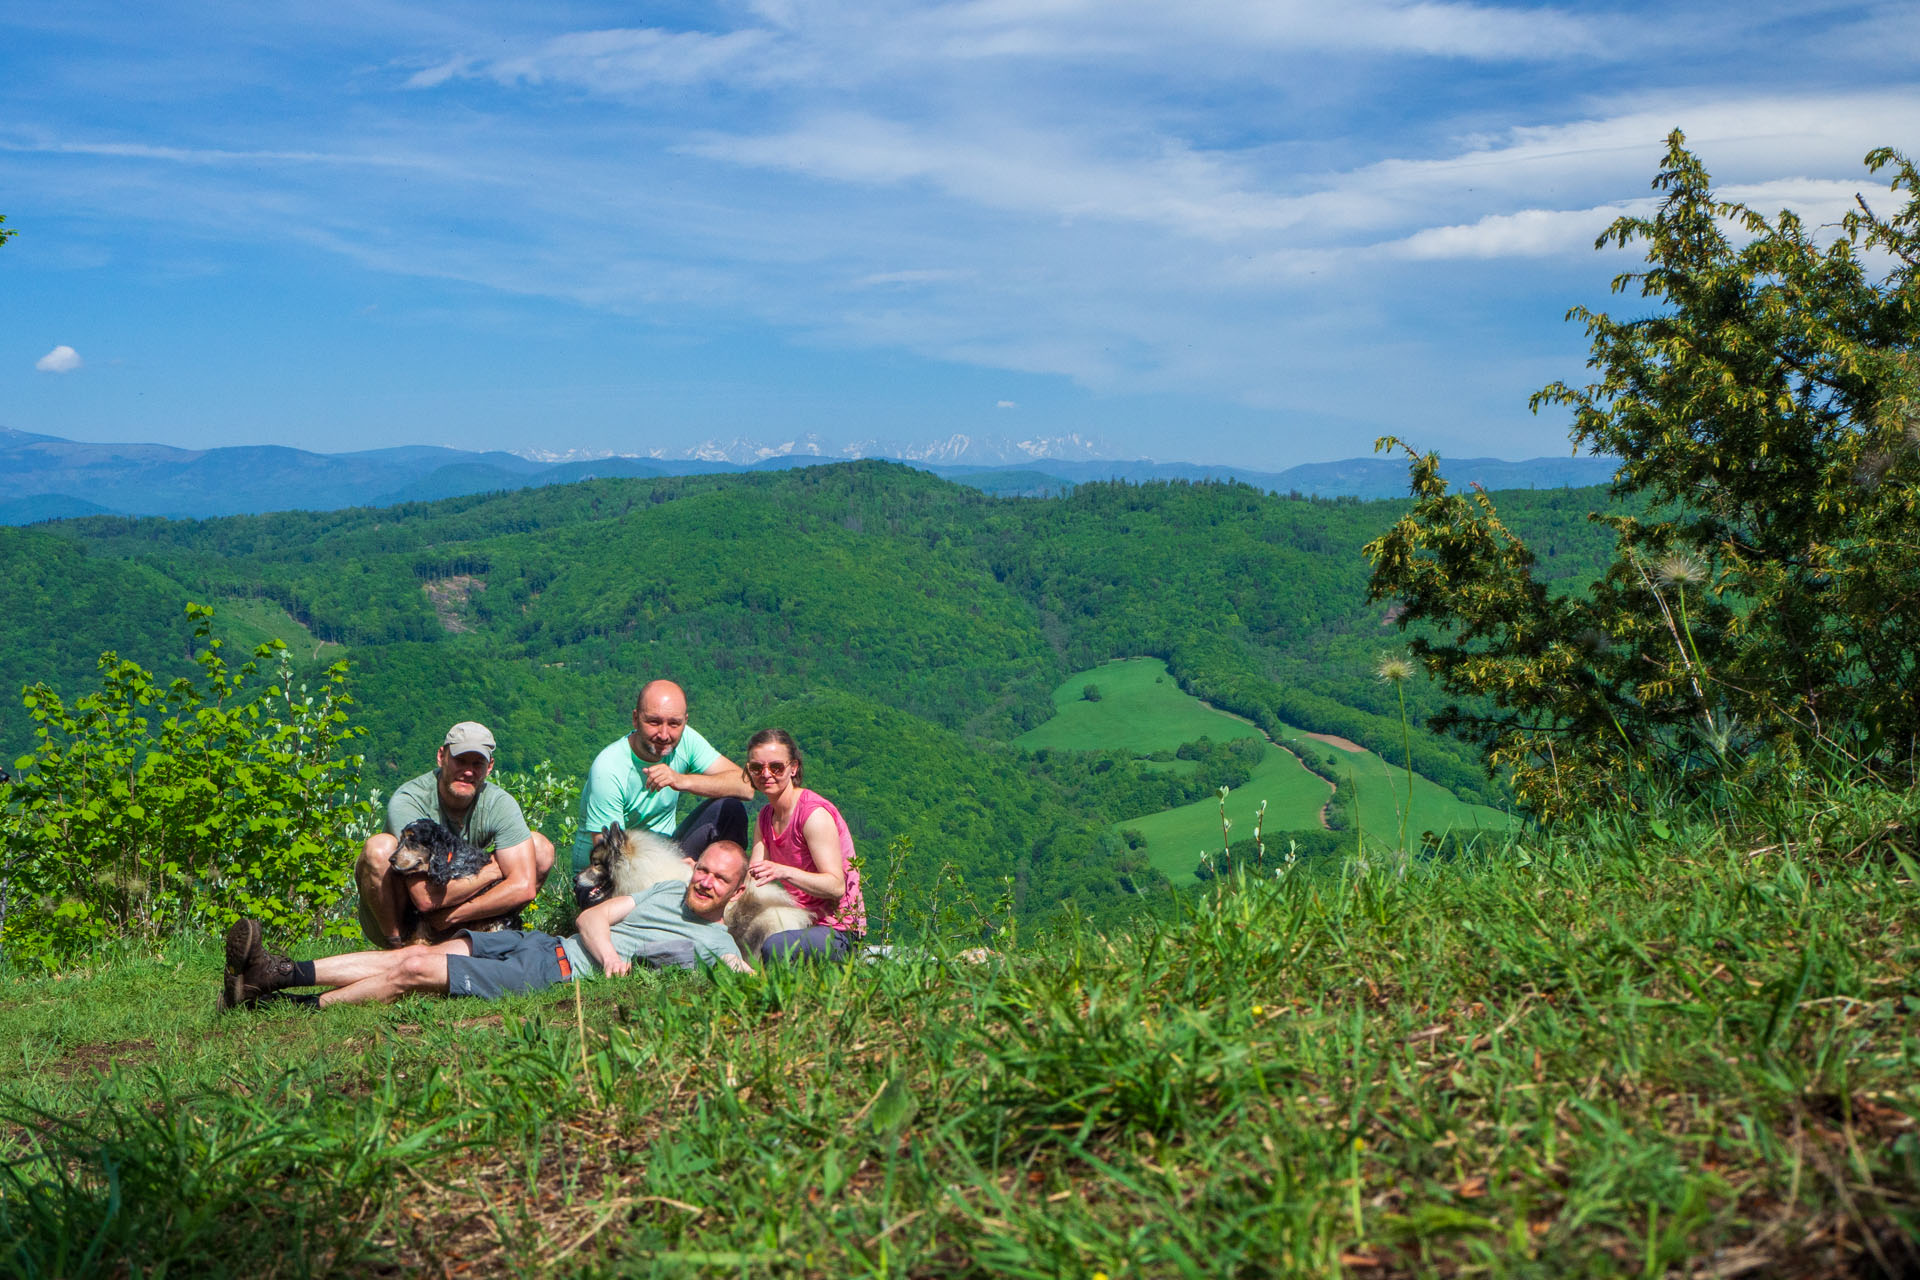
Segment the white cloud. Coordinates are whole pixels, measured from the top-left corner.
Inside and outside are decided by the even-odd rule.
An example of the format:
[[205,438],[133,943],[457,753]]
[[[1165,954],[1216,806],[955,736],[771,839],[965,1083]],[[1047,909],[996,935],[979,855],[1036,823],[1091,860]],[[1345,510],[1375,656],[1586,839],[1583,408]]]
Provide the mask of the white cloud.
[[1392,54],[1499,61],[1548,59],[1603,53],[1620,42],[1602,33],[1609,24],[1550,8],[1507,7],[1442,0],[1352,0],[1335,7],[1313,0],[974,0],[932,5],[899,0],[781,0],[752,6],[757,18],[725,31],[622,28],[573,32],[519,44],[506,53],[458,51],[410,76],[407,87],[433,90],[456,80],[487,79],[503,85],[559,83],[611,95],[707,82],[744,84],[872,85],[936,67],[1009,60],[1139,64],[1158,74],[1204,69],[1210,75],[1270,76],[1275,53]]
[[1012,410],[1018,407],[1017,402],[1010,400],[1003,399],[997,401],[995,407],[999,410]]
[[1482,259],[1590,253],[1598,236],[1620,216],[1648,216],[1655,210],[1653,201],[1638,201],[1574,210],[1529,209],[1510,214],[1489,215],[1469,224],[1429,228],[1379,247],[1390,256],[1414,260]]
[[687,147],[691,153],[744,166],[785,171],[825,180],[879,187],[922,181],[957,199],[989,208],[1066,219],[1080,218],[1156,224],[1185,234],[1220,236],[1277,231],[1332,211],[1318,193],[1295,197],[1260,191],[1257,177],[1232,153],[1199,151],[1179,139],[1148,135],[1105,140],[997,121],[969,120],[943,131],[918,129],[868,114],[842,113],[815,118],[783,133],[751,136],[708,135]]
[[81,368],[83,364],[81,357],[73,347],[61,344],[36,361],[35,368],[43,372],[62,374],[73,372]]

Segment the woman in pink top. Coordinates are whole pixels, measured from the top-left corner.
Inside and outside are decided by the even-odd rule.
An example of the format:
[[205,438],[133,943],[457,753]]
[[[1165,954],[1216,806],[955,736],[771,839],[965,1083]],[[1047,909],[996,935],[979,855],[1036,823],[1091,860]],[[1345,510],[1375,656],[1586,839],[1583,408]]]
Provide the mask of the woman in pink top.
[[852,838],[844,820],[833,804],[801,785],[803,764],[798,746],[784,729],[765,729],[749,739],[746,768],[751,783],[768,800],[759,813],[749,872],[754,885],[779,882],[799,906],[810,912],[812,926],[773,935],[762,946],[761,955],[771,958],[811,957],[844,960],[851,952],[853,940],[865,933],[866,923]]

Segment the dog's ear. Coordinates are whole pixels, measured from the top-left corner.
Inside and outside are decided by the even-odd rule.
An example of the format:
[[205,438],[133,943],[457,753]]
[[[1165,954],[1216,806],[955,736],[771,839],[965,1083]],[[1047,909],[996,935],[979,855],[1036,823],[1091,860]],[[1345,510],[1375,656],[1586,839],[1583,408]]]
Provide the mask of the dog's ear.
[[608,848],[610,856],[619,857],[624,855],[626,846],[626,833],[624,828],[618,824],[609,824],[602,833]]

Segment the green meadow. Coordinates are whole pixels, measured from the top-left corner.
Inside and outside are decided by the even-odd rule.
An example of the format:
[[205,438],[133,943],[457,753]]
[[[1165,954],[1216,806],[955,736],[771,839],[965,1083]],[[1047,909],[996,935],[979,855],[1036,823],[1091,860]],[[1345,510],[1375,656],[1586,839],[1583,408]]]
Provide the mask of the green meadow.
[[[1016,739],[1016,745],[1029,750],[1125,750],[1142,757],[1205,736],[1222,741],[1261,735],[1256,727],[1211,708],[1182,691],[1162,660],[1144,657],[1113,661],[1072,675],[1052,692],[1055,716]],[[1099,689],[1100,699],[1091,702],[1082,695],[1089,684]]]
[[0,987],[0,1235],[0,1275],[49,1277],[203,1276],[732,1277],[1193,1280],[1205,1277],[1893,1276],[1914,1274],[1920,1198],[1920,932],[1910,799],[1865,793],[1811,797],[1756,812],[1750,827],[1668,809],[1654,831],[1604,811],[1575,833],[1507,835],[1449,861],[1334,863],[1214,883],[1167,914],[1104,935],[1079,922],[995,937],[983,964],[966,962],[976,936],[922,935],[886,963],[712,975],[639,973],[498,1003],[413,998],[393,1007],[214,1015],[221,956],[210,933],[151,949],[111,948],[85,968]]
[[[1110,662],[1072,675],[1051,693],[1056,715],[1015,741],[1029,750],[1126,750],[1143,757],[1206,736],[1218,741],[1262,736],[1256,727],[1185,694],[1159,658],[1136,658]],[[1355,839],[1397,845],[1407,790],[1407,771],[1374,753],[1330,747],[1289,728],[1280,747],[1269,746],[1248,783],[1227,798],[1234,840],[1251,836],[1258,804],[1266,801],[1265,832],[1318,828],[1332,788],[1300,763],[1296,750],[1334,761],[1356,796],[1361,829]],[[1220,802],[1210,799],[1128,819],[1122,824],[1145,838],[1151,863],[1176,884],[1192,883],[1200,851],[1221,848]],[[1415,774],[1408,835],[1411,842],[1428,830],[1438,835],[1465,829],[1506,829],[1510,817],[1498,809],[1463,802],[1447,790]],[[1100,692],[1097,701],[1084,697],[1089,684]]]

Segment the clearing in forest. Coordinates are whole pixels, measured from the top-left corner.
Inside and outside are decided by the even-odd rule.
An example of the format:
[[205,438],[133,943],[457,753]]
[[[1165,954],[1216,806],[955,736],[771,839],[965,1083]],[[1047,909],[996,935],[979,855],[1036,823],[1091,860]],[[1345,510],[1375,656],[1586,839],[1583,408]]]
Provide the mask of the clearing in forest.
[[[1053,693],[1056,716],[1015,740],[1021,748],[1068,750],[1122,749],[1141,757],[1204,736],[1220,741],[1263,736],[1257,727],[1184,693],[1160,659],[1136,658],[1110,662],[1067,678]],[[1407,783],[1405,770],[1371,752],[1339,750],[1289,725],[1255,768],[1249,782],[1229,795],[1228,808],[1235,840],[1252,836],[1255,809],[1263,799],[1269,804],[1264,826],[1267,833],[1318,828],[1332,787],[1303,766],[1295,753],[1304,752],[1333,765],[1357,793],[1361,828],[1369,843],[1397,842]],[[1191,883],[1201,850],[1218,850],[1221,836],[1218,800],[1209,798],[1188,805],[1123,821],[1120,825],[1144,835],[1151,863],[1176,884]],[[1509,816],[1497,809],[1466,803],[1445,789],[1416,774],[1409,840],[1417,840],[1421,832],[1508,827]],[[1084,697],[1089,684],[1099,690],[1097,701]],[[1285,854],[1284,836],[1268,852]]]

